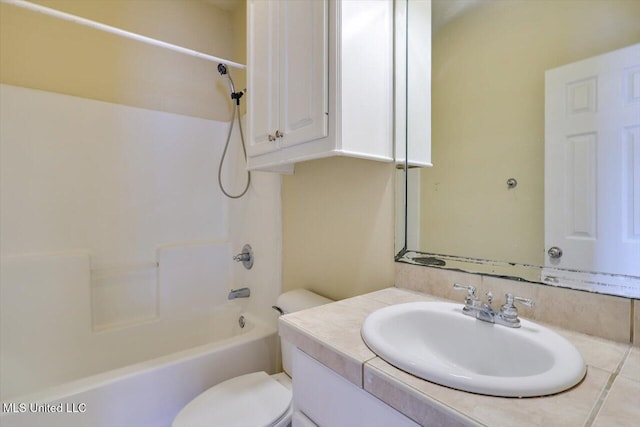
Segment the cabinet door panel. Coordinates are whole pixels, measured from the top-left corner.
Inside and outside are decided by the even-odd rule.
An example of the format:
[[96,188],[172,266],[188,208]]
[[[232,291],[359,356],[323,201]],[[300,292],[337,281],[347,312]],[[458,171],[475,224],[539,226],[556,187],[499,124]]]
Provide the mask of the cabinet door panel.
[[293,391],[294,409],[302,413],[311,421],[321,427],[326,426],[408,427],[418,427],[417,423],[361,388],[357,386],[311,357],[296,347],[293,353]]
[[277,142],[269,140],[269,135],[273,135],[278,128],[278,101],[279,81],[278,74],[279,70],[278,45],[278,17],[279,0],[253,0],[248,3],[248,89],[247,97],[250,98],[248,104],[248,155],[253,156],[277,150]]
[[280,131],[285,134],[279,143],[281,148],[321,138],[327,136],[328,122],[328,0],[302,0],[295,1],[280,2],[280,86],[281,90],[280,111]]

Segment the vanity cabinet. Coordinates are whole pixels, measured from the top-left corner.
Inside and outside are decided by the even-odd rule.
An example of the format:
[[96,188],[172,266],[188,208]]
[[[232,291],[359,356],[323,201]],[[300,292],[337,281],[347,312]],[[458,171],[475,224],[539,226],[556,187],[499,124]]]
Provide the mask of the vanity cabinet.
[[393,0],[248,0],[248,23],[248,118],[247,147],[248,169],[292,172],[295,162],[337,155],[351,156],[386,161],[393,161]]
[[305,427],[310,425],[325,426],[415,427],[419,426],[415,422],[333,371],[300,350],[296,348],[293,354],[293,392],[294,408],[293,427]]

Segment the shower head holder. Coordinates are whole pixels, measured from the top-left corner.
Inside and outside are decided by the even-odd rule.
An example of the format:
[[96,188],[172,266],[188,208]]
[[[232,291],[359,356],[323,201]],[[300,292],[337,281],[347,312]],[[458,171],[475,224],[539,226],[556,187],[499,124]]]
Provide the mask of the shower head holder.
[[245,94],[246,90],[246,89],[239,92],[232,92],[231,95],[231,99],[236,101],[236,105],[240,105],[240,98]]

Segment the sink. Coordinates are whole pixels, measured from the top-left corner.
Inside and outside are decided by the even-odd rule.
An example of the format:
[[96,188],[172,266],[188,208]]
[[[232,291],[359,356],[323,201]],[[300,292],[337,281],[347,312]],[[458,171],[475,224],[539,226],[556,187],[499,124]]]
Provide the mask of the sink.
[[529,397],[553,394],[569,389],[581,381],[587,370],[582,356],[570,342],[551,330],[521,318],[521,328],[511,328],[482,321],[462,314],[462,304],[438,302],[416,302],[385,307],[370,314],[364,321],[361,332],[362,337],[369,348],[382,359],[402,370],[428,381],[460,390],[493,396],[514,397]]

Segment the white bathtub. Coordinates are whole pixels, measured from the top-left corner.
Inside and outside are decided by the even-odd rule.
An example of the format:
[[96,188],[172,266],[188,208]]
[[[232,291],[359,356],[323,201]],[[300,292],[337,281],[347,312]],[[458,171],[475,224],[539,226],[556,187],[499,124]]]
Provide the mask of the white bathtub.
[[[7,398],[2,404],[0,422],[3,427],[18,426],[30,427],[119,426],[169,426],[180,409],[198,394],[210,387],[229,378],[246,373],[263,370],[272,373],[279,367],[277,329],[250,315],[245,313],[246,324],[244,328],[238,327],[239,307],[226,307],[213,313],[211,319],[203,321],[197,329],[189,328],[185,329],[182,345],[188,345],[206,340],[210,342],[76,380],[25,395]],[[122,348],[111,348],[110,354],[127,354],[127,345],[132,347],[131,357],[139,357],[145,348],[154,347],[154,340],[135,341],[123,335],[125,339],[119,343]]]

